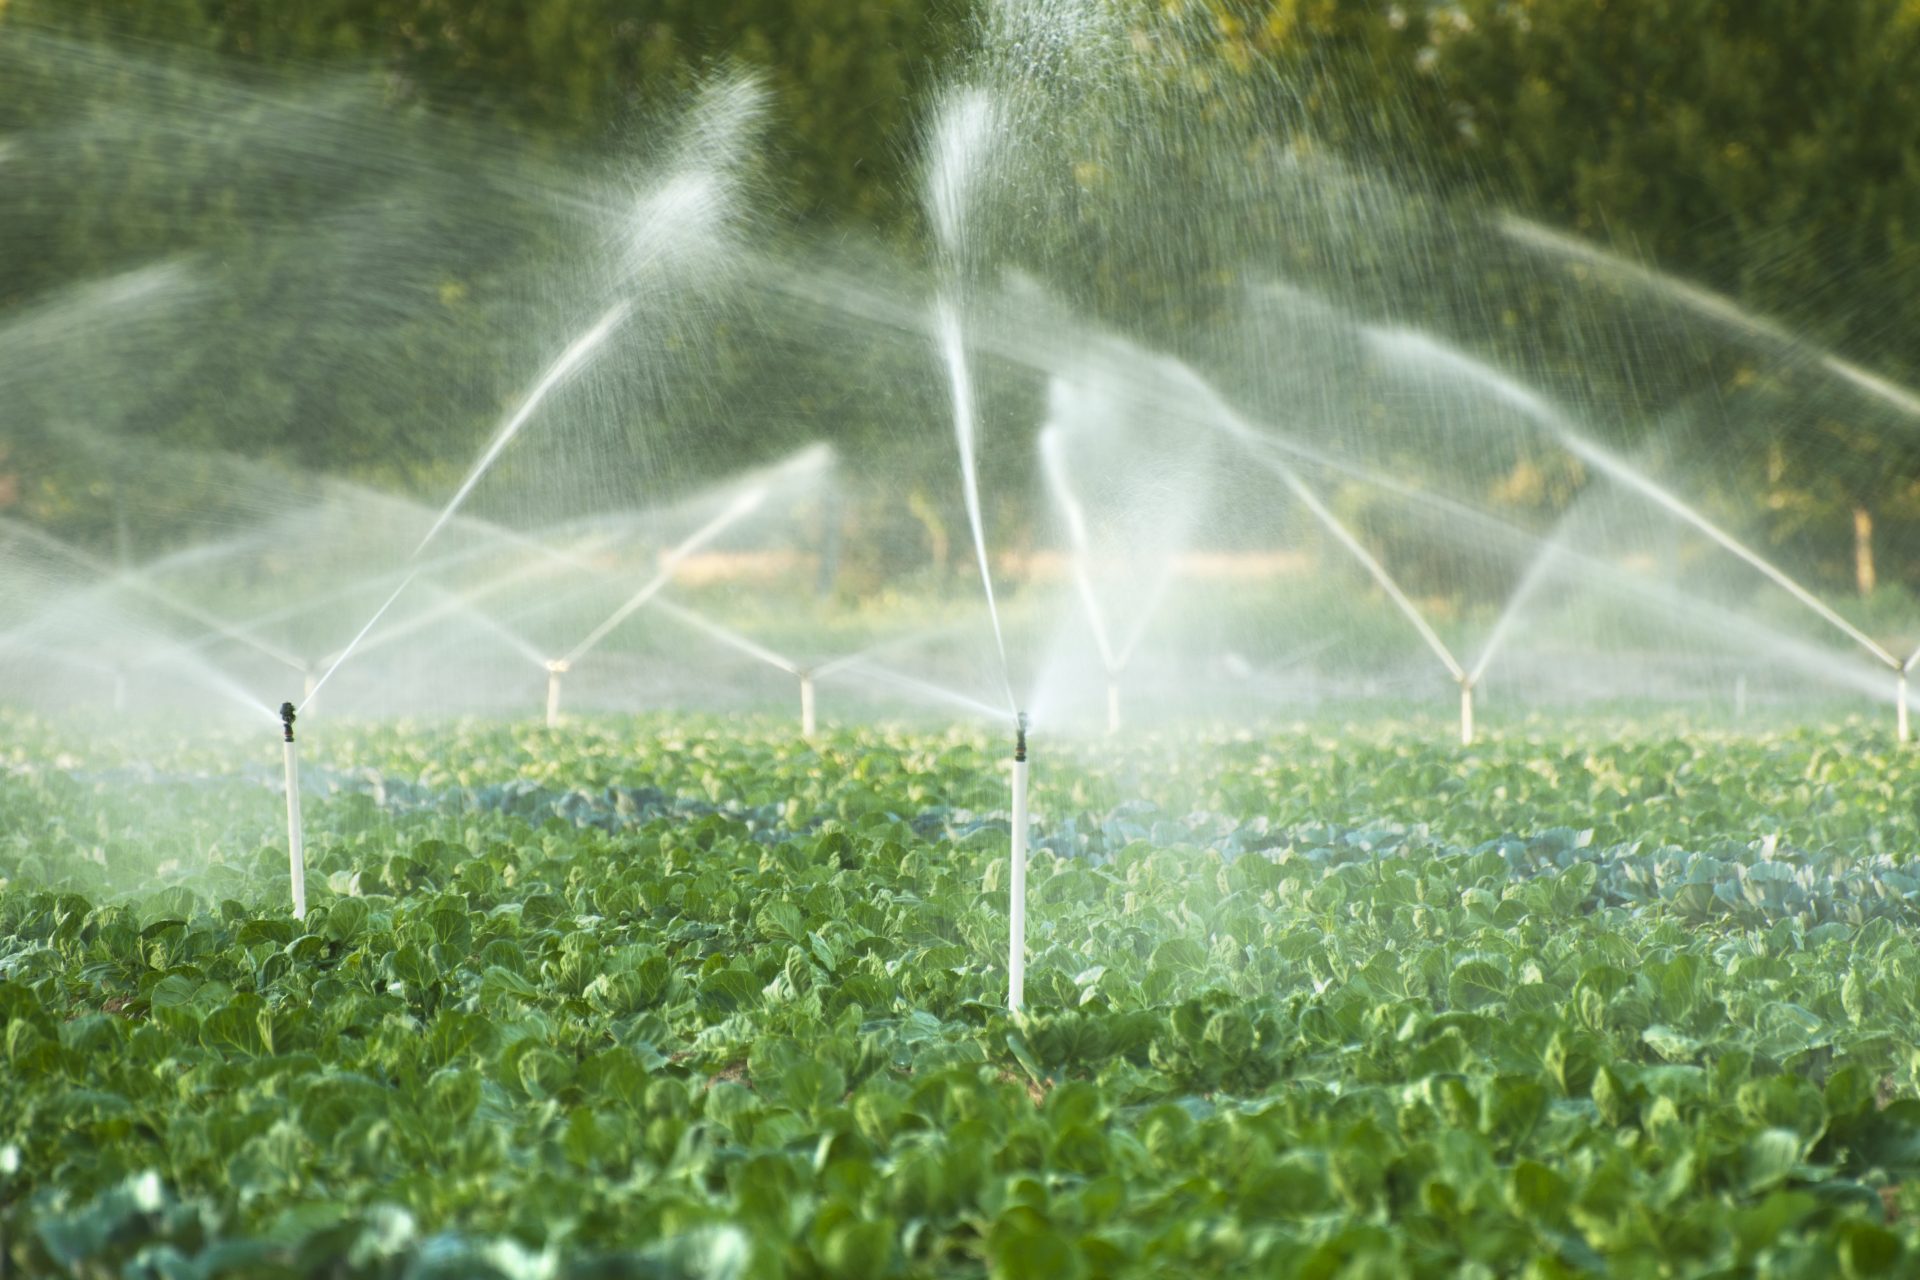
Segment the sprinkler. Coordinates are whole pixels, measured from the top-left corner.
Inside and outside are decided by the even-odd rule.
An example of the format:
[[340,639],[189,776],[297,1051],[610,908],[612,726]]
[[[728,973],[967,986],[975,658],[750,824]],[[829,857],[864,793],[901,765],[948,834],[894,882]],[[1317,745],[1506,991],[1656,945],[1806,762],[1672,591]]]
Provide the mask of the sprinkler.
[[1009,1010],[1018,1013],[1024,1006],[1026,873],[1028,836],[1027,786],[1028,782],[1027,744],[1028,715],[1019,711],[1016,722],[1016,737],[1012,768],[1009,979]]
[[809,741],[815,738],[817,730],[814,677],[811,671],[800,671],[799,682],[802,737]]
[[294,729],[296,709],[293,703],[285,701],[280,708],[279,716],[283,729],[283,748],[286,782],[289,860],[293,911],[296,919],[303,920],[306,912],[306,892],[298,760]]
[[561,685],[561,676],[570,669],[570,662],[566,659],[549,659],[545,664],[549,674],[546,703],[546,728],[551,729],[558,728]]
[[1109,736],[1117,736],[1121,727],[1120,691],[1116,673],[1110,673],[1107,688],[1107,732]]
[[1475,686],[1473,678],[1468,676],[1459,679],[1460,691],[1460,742],[1462,746],[1471,746],[1474,740],[1475,732],[1473,691]]

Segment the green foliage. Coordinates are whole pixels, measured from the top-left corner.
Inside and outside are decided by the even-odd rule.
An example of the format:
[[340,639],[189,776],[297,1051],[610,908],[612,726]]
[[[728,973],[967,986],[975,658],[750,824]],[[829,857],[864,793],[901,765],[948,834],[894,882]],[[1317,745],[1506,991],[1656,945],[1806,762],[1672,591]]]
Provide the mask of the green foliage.
[[[1903,1186],[1920,1173],[1920,1110],[1910,1029],[1920,1012],[1910,763],[1873,747],[1820,738],[1503,740],[1467,753],[1401,739],[1182,740],[1086,754],[1052,743],[1035,768],[1041,830],[1030,885],[1030,1011],[1004,1014],[1004,841],[981,821],[1004,785],[981,742],[862,730],[807,748],[773,732],[609,726],[560,737],[524,729],[365,730],[330,747],[385,776],[383,803],[345,792],[309,796],[312,908],[302,923],[285,914],[283,853],[209,854],[203,837],[270,831],[272,795],[244,783],[214,784],[189,754],[140,779],[112,770],[139,742],[88,743],[15,718],[0,800],[0,1207],[9,1264],[23,1271],[736,1276],[1291,1274],[1901,1275],[1919,1244]],[[1141,800],[1179,801],[1213,810],[1169,822]]]

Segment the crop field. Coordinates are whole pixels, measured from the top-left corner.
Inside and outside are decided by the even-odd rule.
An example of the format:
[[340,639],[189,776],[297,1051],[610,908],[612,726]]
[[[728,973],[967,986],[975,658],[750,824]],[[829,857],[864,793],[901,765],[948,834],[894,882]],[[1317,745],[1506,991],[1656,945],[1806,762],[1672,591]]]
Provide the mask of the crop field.
[[11,715],[0,732],[0,1274],[107,1276],[815,1277],[944,1276],[1866,1276],[1912,1274],[1920,1249],[1920,866],[1920,767],[1859,724],[1764,737],[1542,723],[1466,750],[1406,729],[1140,735],[1116,744],[1035,742],[1027,1011],[1007,1013],[1006,745],[969,734],[863,728],[800,743],[786,726],[657,719],[586,721],[553,733],[523,725],[367,726],[314,739],[306,777],[310,912],[292,918],[273,755],[254,739],[170,750]]

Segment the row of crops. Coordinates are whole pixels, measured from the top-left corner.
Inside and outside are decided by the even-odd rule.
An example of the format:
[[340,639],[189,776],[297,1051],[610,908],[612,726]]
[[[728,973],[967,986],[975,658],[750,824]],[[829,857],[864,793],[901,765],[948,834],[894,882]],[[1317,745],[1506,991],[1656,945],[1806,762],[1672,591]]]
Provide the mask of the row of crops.
[[1919,769],[1864,730],[1743,739],[1541,726],[1467,751],[1387,732],[1169,735],[1116,746],[1036,747],[1027,1018],[1003,1011],[1006,911],[1003,745],[966,735],[865,728],[802,745],[782,729],[629,720],[573,728],[376,726],[312,745],[307,814],[312,910],[290,917],[268,741],[168,749],[8,717],[0,758],[0,1270],[106,1276],[1091,1276],[1895,1275],[1920,1256],[1920,968]]

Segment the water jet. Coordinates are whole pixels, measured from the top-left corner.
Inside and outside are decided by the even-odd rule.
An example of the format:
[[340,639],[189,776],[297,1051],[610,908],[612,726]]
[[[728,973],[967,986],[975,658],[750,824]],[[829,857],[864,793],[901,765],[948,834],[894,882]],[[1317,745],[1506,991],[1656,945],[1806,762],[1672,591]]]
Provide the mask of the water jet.
[[745,490],[709,522],[691,534],[662,557],[659,569],[642,587],[590,632],[560,660],[570,667],[583,659],[620,625],[655,599],[670,583],[683,562],[730,527],[759,508],[769,494],[769,486],[764,483]]
[[[1805,608],[1895,672],[1903,686],[1907,669],[1891,652],[1780,568],[1646,473],[1584,435],[1569,415],[1534,389],[1492,366],[1417,330],[1391,330],[1368,326],[1362,332],[1377,353],[1406,367],[1472,386],[1534,422],[1579,459],[1686,523],[1771,581]],[[1903,691],[1897,708],[1898,731],[1905,741],[1907,706]]]
[[1420,609],[1383,564],[1280,453],[1268,437],[1239,415],[1210,384],[1183,362],[1169,361],[1174,378],[1197,393],[1208,408],[1207,421],[1237,440],[1266,467],[1369,575],[1463,690],[1461,741],[1471,744],[1471,677]]

